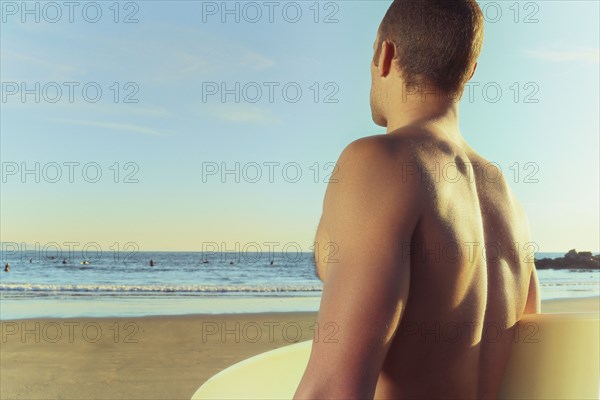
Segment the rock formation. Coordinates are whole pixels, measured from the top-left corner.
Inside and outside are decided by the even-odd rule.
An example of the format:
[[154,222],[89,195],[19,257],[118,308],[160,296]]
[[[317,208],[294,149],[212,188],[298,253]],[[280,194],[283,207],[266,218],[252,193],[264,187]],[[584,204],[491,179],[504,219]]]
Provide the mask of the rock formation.
[[536,259],[535,264],[537,269],[600,269],[600,254],[594,255],[588,251],[577,252],[575,249],[571,249],[566,253],[564,257],[554,258],[555,259],[550,258]]

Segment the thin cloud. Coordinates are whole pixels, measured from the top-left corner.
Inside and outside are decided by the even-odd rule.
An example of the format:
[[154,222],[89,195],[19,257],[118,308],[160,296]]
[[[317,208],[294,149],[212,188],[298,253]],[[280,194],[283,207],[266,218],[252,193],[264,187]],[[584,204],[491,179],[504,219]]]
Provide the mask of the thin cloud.
[[52,63],[42,59],[27,54],[15,52],[9,55],[13,59],[25,61],[39,65],[48,68],[62,72],[66,72],[70,73],[78,70],[74,67],[72,65],[68,65],[56,63]]
[[257,70],[262,70],[270,68],[275,65],[274,61],[268,58],[249,49],[245,49],[243,53],[241,60],[244,66]]
[[240,122],[262,124],[274,124],[280,121],[276,116],[274,116],[271,110],[254,106],[245,106],[243,107],[221,107],[213,109],[212,115],[217,118],[225,121],[236,122]]
[[98,121],[86,120],[60,119],[55,119],[55,121],[61,122],[74,125],[78,125],[89,126],[106,129],[123,131],[152,136],[164,136],[161,132],[145,127],[137,125],[129,124],[115,123]]
[[[126,38],[109,36],[99,39],[97,47],[102,48],[110,48],[117,59],[132,60],[130,67],[135,69],[139,80],[162,84],[168,84],[180,81],[185,81],[189,84],[225,74],[233,74],[249,71],[262,71],[270,69],[276,65],[275,61],[264,54],[262,49],[247,46],[197,27],[185,28],[174,24],[160,23],[145,28]],[[99,59],[92,62],[101,63],[105,61]],[[115,46],[117,39],[119,45]]]
[[92,119],[96,117],[104,118],[108,116],[117,118],[124,117],[141,116],[145,118],[160,119],[173,117],[175,114],[166,107],[153,105],[142,105],[126,104],[125,108],[122,103],[88,103],[84,101],[77,101],[70,103],[67,96],[55,103],[43,102],[38,103],[30,102],[20,102],[20,94],[9,96],[6,102],[2,104],[3,108],[26,110],[33,112],[50,112],[56,117],[62,115],[68,116],[73,115],[84,116]]
[[574,48],[576,49],[558,50],[530,50],[526,53],[531,57],[546,61],[559,63],[566,62],[581,62],[598,64],[600,61],[600,49],[596,48]]
[[135,106],[130,108],[124,109],[121,107],[118,111],[127,113],[128,114],[135,114],[154,117],[170,117],[174,115],[164,107],[156,106]]
[[103,76],[113,76],[117,71],[120,77],[127,72],[141,82],[165,84],[184,81],[190,84],[200,81],[228,74],[232,75],[242,72],[268,70],[276,65],[275,61],[264,54],[264,49],[246,45],[197,27],[186,28],[170,23],[160,23],[145,27],[125,38],[109,32],[89,38],[89,47],[94,48],[94,52],[86,51],[85,56],[66,48],[60,47],[49,49],[41,42],[12,39],[13,44],[11,48],[3,49],[1,60],[3,76],[13,76],[15,81],[27,81],[34,77],[38,80],[42,77],[54,80],[79,80],[88,76],[93,80]]
[[[82,74],[82,69],[77,65],[75,61],[71,63],[60,63],[49,61],[52,57],[47,55],[43,50],[31,51],[32,55],[22,51],[15,51],[9,47],[2,50],[2,61],[1,63],[4,76],[10,75],[16,78],[11,81],[27,81],[31,76],[40,77],[40,75],[54,79],[71,79]],[[6,77],[3,81],[9,81]]]

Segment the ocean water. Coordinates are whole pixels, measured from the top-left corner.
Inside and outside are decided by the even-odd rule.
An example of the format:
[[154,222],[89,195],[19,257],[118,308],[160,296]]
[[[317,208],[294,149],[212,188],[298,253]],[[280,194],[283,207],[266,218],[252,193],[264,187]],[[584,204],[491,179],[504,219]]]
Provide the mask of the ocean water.
[[[88,258],[89,264],[82,264],[82,258],[57,255],[53,258],[33,252],[8,252],[2,255],[2,263],[10,262],[11,273],[0,272],[0,319],[51,317],[80,317],[163,315],[287,311],[318,311],[322,286],[315,273],[311,253],[275,254],[271,257],[263,253],[218,253],[207,256],[208,263],[203,263],[203,254],[199,252],[141,252],[129,254],[106,254]],[[600,272],[587,270],[538,270],[543,299],[598,296],[600,292]],[[537,253],[536,258],[563,256],[563,253]],[[148,265],[152,258],[154,266]]]

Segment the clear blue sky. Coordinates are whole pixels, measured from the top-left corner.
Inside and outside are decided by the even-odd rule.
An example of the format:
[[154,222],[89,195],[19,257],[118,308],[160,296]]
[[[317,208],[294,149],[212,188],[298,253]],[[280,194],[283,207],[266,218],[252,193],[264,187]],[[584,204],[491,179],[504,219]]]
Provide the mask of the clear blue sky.
[[[297,242],[308,252],[319,219],[329,166],[351,140],[385,131],[371,122],[369,106],[369,68],[376,29],[390,1],[363,1],[279,3],[271,10],[238,3],[239,15],[222,13],[221,2],[140,1],[120,4],[118,16],[112,2],[98,2],[102,14],[95,24],[97,8],[83,4],[73,10],[71,23],[68,8],[39,7],[39,16],[22,12],[22,2],[2,2],[1,47],[1,156],[5,178],[1,193],[1,241],[34,243],[97,242],[105,248],[112,243],[136,242],[142,250],[200,250],[202,242],[234,243]],[[539,251],[599,250],[599,3],[595,1],[546,1],[542,2],[479,2],[487,15],[484,47],[476,73],[461,106],[461,131],[474,149],[501,167],[526,210]],[[230,173],[222,184],[219,174],[202,177],[213,166],[233,169],[240,162],[240,183]],[[233,95],[208,94],[223,82],[232,90],[239,81],[239,103]],[[35,82],[40,82],[40,103],[35,103],[35,93],[21,98],[22,83],[35,92]],[[33,173],[21,177],[22,167],[33,169],[40,162],[40,184]],[[253,162],[261,166],[262,178],[252,183],[257,171]],[[103,174],[96,184],[91,182],[98,168]],[[92,104],[98,86],[103,91],[98,101]],[[73,167],[73,183],[69,182],[69,162]],[[273,182],[269,182],[269,165],[273,165]],[[303,175],[294,183],[297,166]],[[303,94],[293,103],[298,86]],[[81,92],[87,83],[87,101]],[[69,85],[75,89],[70,103]],[[62,176],[55,179],[58,164]]]

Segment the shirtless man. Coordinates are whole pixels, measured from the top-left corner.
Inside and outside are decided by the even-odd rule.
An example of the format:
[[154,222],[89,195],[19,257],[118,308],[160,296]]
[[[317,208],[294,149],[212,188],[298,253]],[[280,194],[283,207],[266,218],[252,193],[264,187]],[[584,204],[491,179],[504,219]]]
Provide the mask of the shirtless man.
[[473,76],[483,39],[483,15],[475,1],[395,1],[387,12],[378,30],[371,67],[371,106],[374,123],[387,127],[387,134],[371,136],[354,141],[343,150],[325,195],[322,215],[315,240],[315,261],[320,279],[324,282],[321,305],[317,320],[319,335],[314,338],[308,365],[294,398],[359,398],[428,399],[451,398],[477,399],[496,398],[512,341],[517,340],[515,325],[525,313],[540,313],[539,285],[533,261],[533,250],[527,218],[500,171],[473,150],[462,137],[458,126],[458,101],[467,81]]

